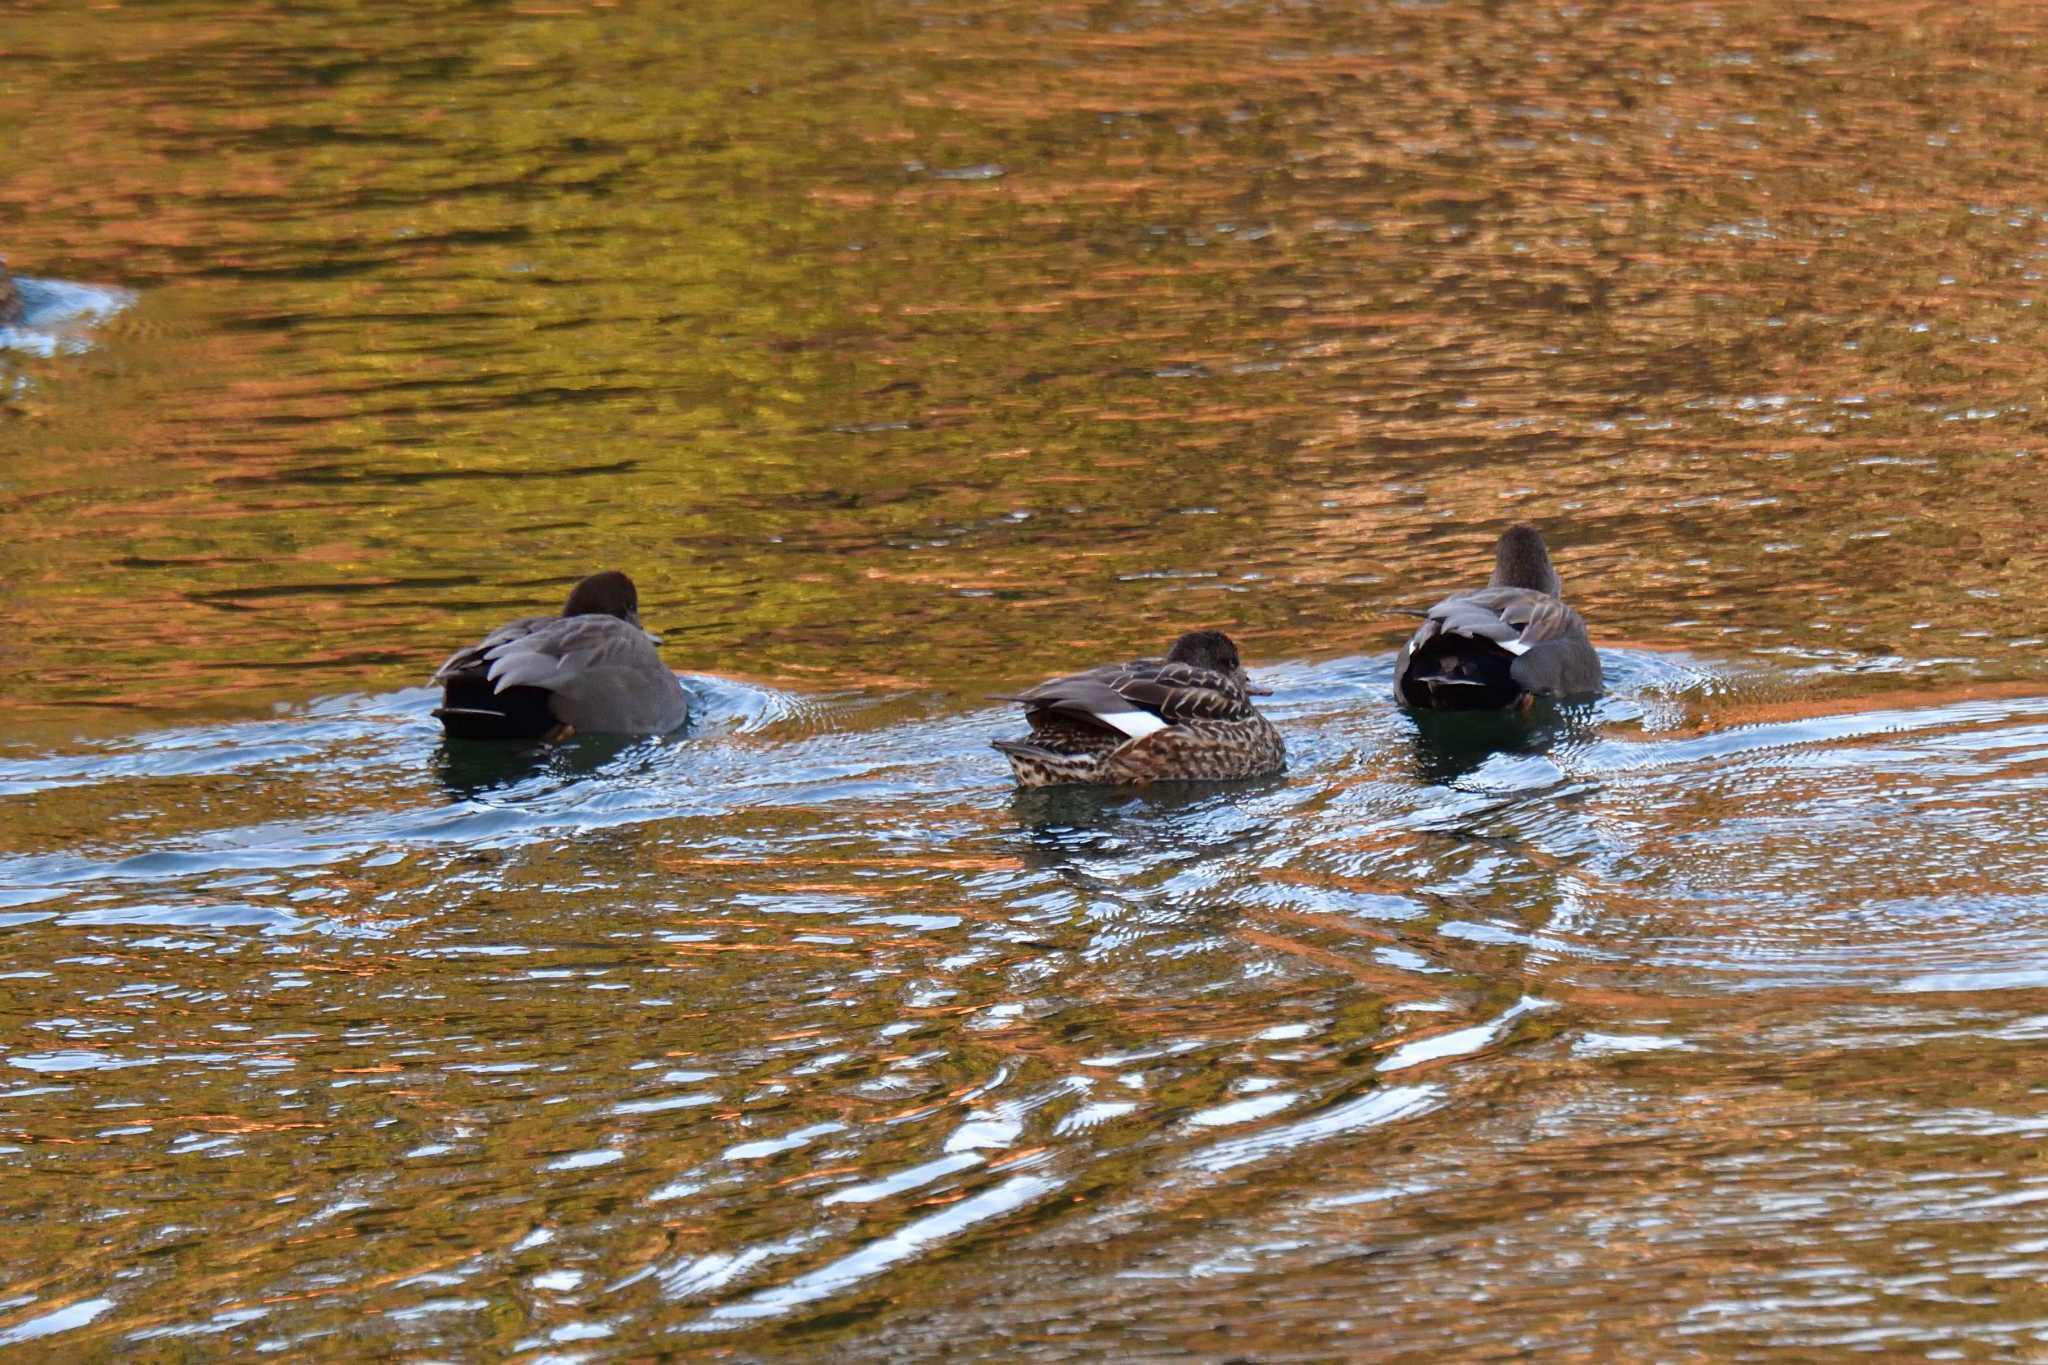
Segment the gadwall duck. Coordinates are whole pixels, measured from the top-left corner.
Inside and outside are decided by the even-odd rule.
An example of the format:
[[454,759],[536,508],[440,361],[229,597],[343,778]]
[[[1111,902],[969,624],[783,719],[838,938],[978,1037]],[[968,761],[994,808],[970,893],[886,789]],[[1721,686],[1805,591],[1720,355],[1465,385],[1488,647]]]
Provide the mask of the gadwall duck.
[[993,741],[993,746],[1009,758],[1020,786],[1035,787],[1065,784],[1136,784],[1172,780],[1232,780],[1273,774],[1284,768],[1284,744],[1278,732],[1251,704],[1254,694],[1233,642],[1220,631],[1204,630],[1182,635],[1164,659],[1110,665],[1052,680],[1008,699],[1024,704],[1031,733],[1026,739]]
[[496,629],[475,645],[456,652],[434,674],[430,682],[444,687],[444,704],[434,711],[449,736],[468,739],[565,739],[570,733],[663,734],[679,728],[688,718],[687,698],[676,676],[663,664],[655,647],[659,641],[640,627],[635,586],[625,574],[608,570],[577,582],[560,615],[522,618]]
[[1488,587],[1447,596],[1424,613],[1425,620],[1401,650],[1395,666],[1395,695],[1402,705],[1421,709],[1486,710],[1527,707],[1535,697],[1597,696],[1602,690],[1602,666],[1580,615],[1562,600],[1562,588],[1539,531],[1528,525],[1514,525],[1500,537]]

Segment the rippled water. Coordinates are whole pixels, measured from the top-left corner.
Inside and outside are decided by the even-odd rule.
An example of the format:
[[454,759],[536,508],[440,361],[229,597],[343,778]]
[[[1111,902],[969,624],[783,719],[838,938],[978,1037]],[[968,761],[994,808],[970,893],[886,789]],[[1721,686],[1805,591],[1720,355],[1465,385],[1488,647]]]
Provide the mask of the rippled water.
[[[2048,181],[2039,152],[2045,25],[2033,6],[1380,3],[931,3],[234,9],[178,2],[21,18],[0,69],[0,241],[31,315],[0,336],[0,575],[10,607],[0,653],[0,1347],[87,1356],[936,1358],[1763,1357],[2030,1358],[2048,1349],[2048,1104],[2048,709],[2039,503]],[[1017,723],[990,695],[1212,623],[1238,635],[1291,746],[1284,778],[1236,786],[1016,793],[989,741]],[[702,708],[686,737],[500,754],[442,746],[422,680],[451,646],[608,565],[627,568]],[[1539,520],[1608,660],[1609,697],[1523,726],[1420,725],[1391,706],[1392,612],[1473,577],[1507,519]]]

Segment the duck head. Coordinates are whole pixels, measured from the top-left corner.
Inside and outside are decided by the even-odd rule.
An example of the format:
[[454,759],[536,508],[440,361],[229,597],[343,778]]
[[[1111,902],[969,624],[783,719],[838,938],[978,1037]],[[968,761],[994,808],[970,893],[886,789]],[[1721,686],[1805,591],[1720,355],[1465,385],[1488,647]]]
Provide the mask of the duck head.
[[1176,640],[1167,656],[1167,661],[1201,667],[1233,679],[1248,692],[1264,696],[1263,690],[1253,688],[1244,669],[1235,643],[1223,632],[1211,628],[1187,633]]
[[1561,581],[1553,568],[1543,537],[1534,526],[1517,524],[1508,528],[1501,536],[1497,546],[1495,566],[1488,586],[1530,589],[1562,598]]
[[575,585],[561,613],[565,617],[584,615],[610,615],[640,627],[636,589],[629,577],[620,571],[605,571],[585,577]]

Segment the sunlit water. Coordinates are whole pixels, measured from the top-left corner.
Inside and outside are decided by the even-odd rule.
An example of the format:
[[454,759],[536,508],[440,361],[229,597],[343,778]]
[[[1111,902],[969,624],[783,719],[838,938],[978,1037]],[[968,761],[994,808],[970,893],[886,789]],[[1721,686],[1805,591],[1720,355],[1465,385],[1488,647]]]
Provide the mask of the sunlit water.
[[[714,17],[650,9],[81,9],[17,23],[0,96],[0,241],[31,310],[0,338],[5,694],[0,697],[0,1346],[97,1357],[1086,1358],[2033,1356],[2047,1351],[2048,709],[2038,480],[2048,200],[2033,7],[1376,4],[766,4]],[[1285,777],[1235,786],[1017,793],[988,741],[1018,726],[991,694],[1215,623],[1238,634],[1291,749]],[[520,752],[443,745],[421,680],[453,645],[610,565],[628,568],[700,707],[687,735]],[[1511,517],[1542,522],[1607,658],[1609,697],[1522,723],[1421,725],[1390,703],[1405,605],[1482,574],[1490,538]]]

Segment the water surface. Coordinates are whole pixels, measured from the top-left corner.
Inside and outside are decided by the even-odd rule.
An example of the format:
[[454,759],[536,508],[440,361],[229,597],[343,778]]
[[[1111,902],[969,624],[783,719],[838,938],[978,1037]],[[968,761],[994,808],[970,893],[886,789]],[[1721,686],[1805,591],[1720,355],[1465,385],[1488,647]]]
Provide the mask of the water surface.
[[[1673,1358],[2022,1357],[2048,1343],[2041,1039],[2048,1034],[2048,693],[2041,516],[2042,24],[2032,6],[1011,3],[765,4],[697,14],[634,6],[46,9],[13,25],[0,69],[0,231],[9,267],[68,294],[2,335],[0,750],[0,1343],[99,1358],[725,1354],[744,1359],[1505,1357],[1532,1351]],[[1216,623],[1238,635],[1291,745],[1286,777],[1243,786],[1017,794],[987,742],[1017,723],[988,695]],[[703,705],[688,736],[497,755],[442,745],[422,678],[452,646],[617,564]],[[1611,695],[1520,727],[1420,727],[1390,704],[1395,613],[1470,578],[1509,519],[1539,521],[1607,656]]]

